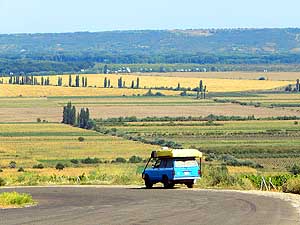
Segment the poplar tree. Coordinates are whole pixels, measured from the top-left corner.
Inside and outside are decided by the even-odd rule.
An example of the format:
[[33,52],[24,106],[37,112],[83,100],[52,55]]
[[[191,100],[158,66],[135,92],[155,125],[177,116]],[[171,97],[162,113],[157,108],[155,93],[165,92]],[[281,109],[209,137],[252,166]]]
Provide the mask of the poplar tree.
[[69,87],[72,87],[72,77],[73,76],[69,75]]

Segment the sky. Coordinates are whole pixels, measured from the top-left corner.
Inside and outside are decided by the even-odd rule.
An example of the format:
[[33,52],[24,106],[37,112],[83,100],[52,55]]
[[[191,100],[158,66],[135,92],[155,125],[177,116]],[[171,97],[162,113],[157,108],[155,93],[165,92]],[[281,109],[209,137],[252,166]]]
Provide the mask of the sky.
[[0,0],[0,33],[51,33],[66,32],[87,31],[94,32],[99,31],[122,30],[165,29],[186,29],[209,28],[263,28],[300,27],[300,0],[105,0]]

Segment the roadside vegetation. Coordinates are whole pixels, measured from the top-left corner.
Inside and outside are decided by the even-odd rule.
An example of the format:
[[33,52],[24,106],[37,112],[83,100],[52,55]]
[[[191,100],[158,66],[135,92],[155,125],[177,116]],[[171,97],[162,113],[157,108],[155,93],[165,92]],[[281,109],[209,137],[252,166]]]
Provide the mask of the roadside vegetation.
[[0,208],[16,208],[32,206],[37,204],[37,202],[33,200],[32,196],[28,194],[24,193],[10,192],[2,192],[4,193],[0,193]]

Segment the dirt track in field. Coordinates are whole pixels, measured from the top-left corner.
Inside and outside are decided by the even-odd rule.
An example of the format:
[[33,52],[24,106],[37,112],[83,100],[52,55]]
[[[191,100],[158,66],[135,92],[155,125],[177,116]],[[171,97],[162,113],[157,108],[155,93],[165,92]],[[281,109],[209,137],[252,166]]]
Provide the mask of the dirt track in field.
[[[294,225],[299,224],[299,218],[296,209],[288,202],[275,198],[244,193],[202,190],[196,190],[178,189],[168,190],[157,188],[149,190],[137,187],[36,187],[34,188],[18,188],[16,191],[30,193],[39,202],[38,206],[20,209],[0,209],[0,224],[7,225],[33,225],[51,225],[56,224],[63,225],[90,224],[88,225],[111,224],[209,224],[214,225],[218,224],[227,225],[263,225],[267,224]],[[0,189],[0,192],[7,191],[11,191],[16,189]]]

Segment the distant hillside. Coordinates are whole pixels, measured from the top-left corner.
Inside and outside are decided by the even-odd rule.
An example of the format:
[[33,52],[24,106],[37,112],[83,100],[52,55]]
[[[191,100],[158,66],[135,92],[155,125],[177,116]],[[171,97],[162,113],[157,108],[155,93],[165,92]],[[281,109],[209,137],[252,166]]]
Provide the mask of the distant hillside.
[[67,71],[77,65],[76,69],[93,67],[94,63],[125,63],[129,64],[136,63],[186,63],[209,64],[253,64],[300,63],[300,29],[288,28],[286,29],[233,29],[189,30],[170,30],[154,31],[150,30],[138,31],[118,31],[91,33],[87,32],[71,33],[45,34],[22,34],[0,35],[0,72],[2,73],[13,70],[12,65],[16,68],[15,70],[34,71],[34,69],[28,70],[30,64],[38,67],[43,64],[39,69],[47,71],[59,68],[63,71]]

